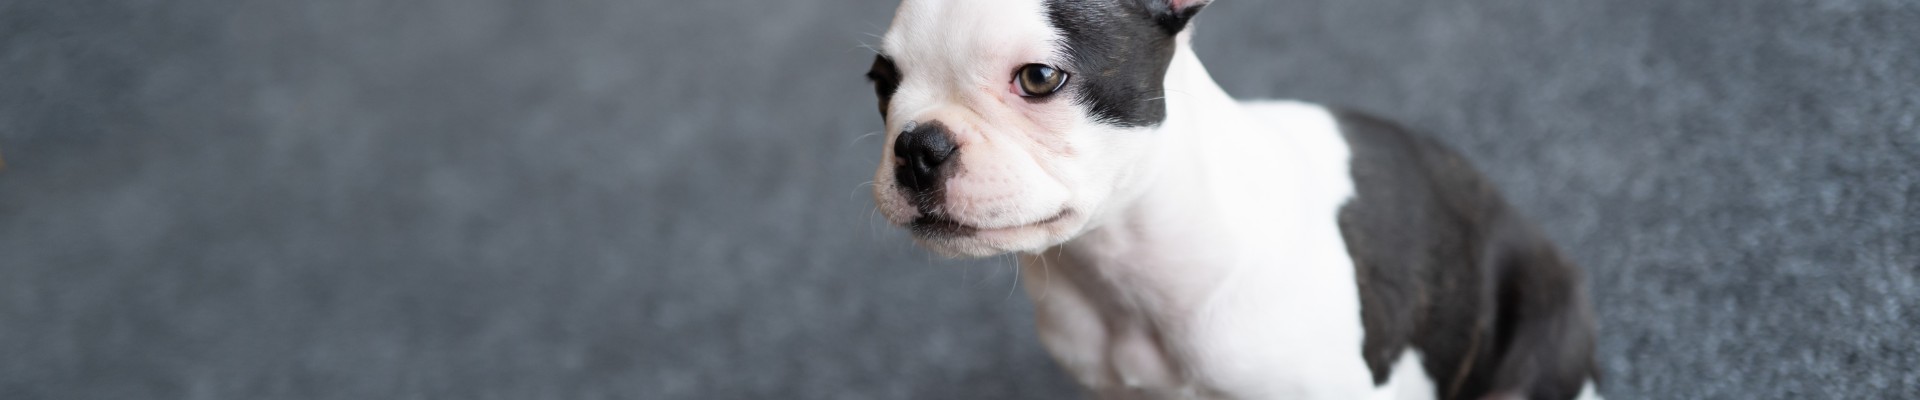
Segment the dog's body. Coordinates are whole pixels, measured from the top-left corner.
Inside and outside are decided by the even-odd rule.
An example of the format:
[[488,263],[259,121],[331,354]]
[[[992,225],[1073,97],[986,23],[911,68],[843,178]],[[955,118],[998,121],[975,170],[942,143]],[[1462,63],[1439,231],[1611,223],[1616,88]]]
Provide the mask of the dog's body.
[[1042,340],[1066,370],[1103,398],[1403,399],[1509,397],[1555,399],[1593,396],[1591,361],[1593,327],[1578,272],[1514,214],[1485,182],[1453,152],[1377,119],[1302,103],[1238,103],[1218,87],[1186,44],[1185,26],[1206,0],[905,0],[872,72],[891,135],[875,187],[878,208],[893,222],[912,228],[921,243],[943,254],[977,256],[1019,251]]

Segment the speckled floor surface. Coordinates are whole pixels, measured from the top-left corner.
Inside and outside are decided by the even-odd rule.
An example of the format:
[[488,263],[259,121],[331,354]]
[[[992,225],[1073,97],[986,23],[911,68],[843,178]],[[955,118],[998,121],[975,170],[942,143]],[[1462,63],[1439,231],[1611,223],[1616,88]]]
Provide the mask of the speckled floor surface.
[[[871,95],[861,77],[871,57],[861,46],[886,26],[894,1],[503,1],[0,1],[0,251],[0,399],[779,399],[1064,398],[1075,393],[1032,338],[1030,312],[1005,260],[936,261],[872,216],[865,186],[880,152]],[[1221,0],[1202,17],[1196,47],[1217,78],[1237,96],[1300,98],[1364,108],[1430,132],[1465,152],[1590,273],[1603,330],[1604,393],[1615,399],[1920,398],[1920,63],[1920,2],[1888,0],[1630,0],[1570,2],[1511,0]]]

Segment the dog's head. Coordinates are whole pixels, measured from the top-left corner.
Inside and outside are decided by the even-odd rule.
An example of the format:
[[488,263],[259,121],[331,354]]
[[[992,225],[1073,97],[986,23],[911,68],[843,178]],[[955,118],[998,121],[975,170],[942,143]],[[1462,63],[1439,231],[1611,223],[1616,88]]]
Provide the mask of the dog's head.
[[1164,82],[1181,33],[1193,15],[1210,0],[905,0],[898,10],[869,73],[888,132],[874,186],[877,207],[892,223],[910,228],[918,241],[934,251],[953,256],[985,256],[1018,251],[1036,251],[1065,241],[1085,230],[1119,197],[1137,189],[1156,140],[1155,129],[1167,117]]

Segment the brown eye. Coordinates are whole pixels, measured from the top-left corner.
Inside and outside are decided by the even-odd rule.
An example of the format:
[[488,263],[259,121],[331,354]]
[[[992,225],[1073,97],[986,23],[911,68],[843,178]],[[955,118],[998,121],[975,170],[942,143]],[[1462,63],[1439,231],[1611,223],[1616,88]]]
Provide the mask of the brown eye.
[[1064,86],[1068,78],[1068,74],[1046,65],[1036,64],[1028,64],[1016,71],[1015,85],[1019,90],[1019,94],[1024,97],[1045,97],[1054,93]]

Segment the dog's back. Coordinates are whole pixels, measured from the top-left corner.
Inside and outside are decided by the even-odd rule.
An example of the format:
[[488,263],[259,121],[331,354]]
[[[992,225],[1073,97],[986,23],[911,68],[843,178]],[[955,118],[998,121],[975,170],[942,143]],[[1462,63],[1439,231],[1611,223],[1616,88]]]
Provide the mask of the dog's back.
[[[1433,139],[1408,132],[1394,124],[1356,112],[1335,110],[1334,115],[1350,150],[1355,198],[1341,210],[1338,221],[1355,265],[1366,332],[1363,353],[1377,383],[1386,381],[1392,362],[1409,349],[1418,350],[1443,399],[1512,396],[1535,399],[1566,399],[1590,392],[1594,324],[1579,269],[1562,258],[1552,244],[1514,212],[1491,185],[1458,154]],[[1525,388],[1526,393],[1488,393],[1496,388]]]

